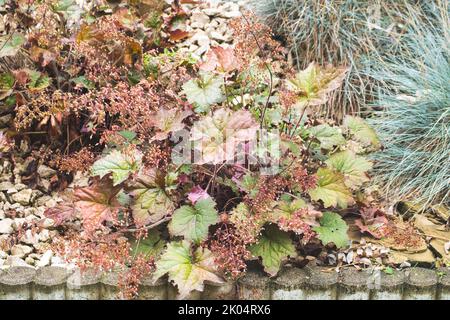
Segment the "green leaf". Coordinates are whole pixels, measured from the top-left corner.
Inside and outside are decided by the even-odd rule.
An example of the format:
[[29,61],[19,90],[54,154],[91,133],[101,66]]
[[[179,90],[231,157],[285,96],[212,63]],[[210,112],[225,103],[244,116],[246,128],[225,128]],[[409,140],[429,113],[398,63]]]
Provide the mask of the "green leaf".
[[306,208],[307,206],[306,202],[302,199],[297,199],[293,200],[289,199],[283,199],[284,194],[281,198],[280,196],[281,201],[279,201],[274,209],[271,213],[272,218],[274,222],[278,221],[280,218],[284,218],[288,219],[291,218],[292,214],[299,210],[299,209]]
[[91,81],[89,80],[84,76],[78,76],[80,77],[72,78],[71,81],[73,82],[78,85],[78,84],[81,85],[87,89],[89,89],[91,90],[95,88],[95,84]]
[[135,184],[130,188],[131,190],[130,194],[132,195],[134,199],[131,206],[133,218],[137,226],[141,226],[156,222],[160,220],[165,216],[171,214],[175,209],[175,204],[167,194],[165,188],[157,184],[154,177],[148,176],[140,176]]
[[317,126],[316,126],[309,129],[309,133],[320,142],[320,147],[323,149],[329,150],[336,146],[340,146],[345,144],[346,140],[338,129],[333,127],[327,124],[322,124]]
[[173,215],[168,227],[171,235],[176,236],[184,236],[185,239],[194,241],[196,244],[206,239],[208,233],[208,229],[210,225],[216,224],[219,220],[218,212],[215,208],[215,202],[210,198],[197,201],[194,206],[185,205],[176,210]]
[[0,100],[2,100],[11,95],[13,92],[12,88],[13,88],[15,81],[15,77],[10,73],[3,73],[1,74],[0,75]]
[[190,244],[187,240],[180,242],[173,242],[169,243],[166,250],[161,257],[156,263],[156,267],[155,278],[157,279],[168,273],[170,281],[173,281],[178,288],[179,294],[179,299],[183,299],[187,297],[191,291],[195,290],[199,291],[203,291],[204,285],[204,281],[210,281],[216,283],[223,283],[223,280],[216,274],[217,270],[214,256],[208,249],[199,247],[192,254]]
[[93,165],[91,169],[91,176],[100,176],[100,178],[106,175],[111,173],[114,186],[119,184],[125,181],[131,174],[136,172],[140,169],[142,162],[142,155],[139,151],[135,151],[134,155],[129,154],[125,154],[117,150],[113,150],[110,154],[96,161]]
[[18,33],[15,33],[11,35],[7,35],[0,37],[0,58],[2,58],[8,56],[14,56],[19,50],[21,46],[25,43],[26,39],[23,35]]
[[319,238],[324,245],[331,243],[335,243],[336,247],[341,248],[347,246],[349,241],[347,233],[348,227],[346,223],[339,214],[331,212],[324,212],[324,213],[320,221],[320,226],[312,228],[319,236]]
[[118,132],[122,137],[130,142],[134,140],[135,139],[137,135],[136,132],[131,131],[127,130],[123,130]]
[[344,175],[345,183],[348,187],[354,189],[360,186],[369,179],[366,173],[368,171],[372,168],[372,163],[364,158],[356,155],[352,152],[348,150],[339,152],[332,155],[325,163],[332,169],[343,174]]
[[394,269],[392,267],[388,266],[383,270],[385,274],[392,275],[394,274]]
[[200,79],[193,79],[184,84],[182,94],[185,94],[187,98],[189,103],[194,104],[194,103],[200,108],[197,110],[201,112],[209,110],[209,106],[222,102],[225,98],[222,92],[223,78],[209,73],[200,73]]
[[165,242],[161,239],[159,230],[154,229],[149,230],[146,238],[137,240],[135,239],[131,242],[132,254],[133,256],[138,255],[143,255],[147,258],[159,256],[162,252],[165,246]]
[[272,276],[275,276],[278,272],[283,262],[288,256],[293,257],[297,256],[295,247],[290,238],[288,233],[279,230],[277,226],[273,224],[269,224],[265,229],[262,236],[257,243],[249,247],[250,252],[255,256],[262,258],[262,263],[266,272]]
[[28,88],[33,91],[38,91],[42,90],[46,88],[50,85],[51,81],[51,80],[48,76],[44,75],[40,72],[32,70],[30,70],[29,73],[30,81],[28,84]]
[[0,76],[0,91],[3,91],[11,89],[13,87],[15,80],[13,74],[9,73],[2,73]]
[[248,172],[242,177],[242,181],[239,188],[249,194],[250,197],[253,198],[255,197],[258,191],[258,178],[255,176],[250,172]]
[[66,19],[75,19],[80,17],[83,12],[83,9],[79,6],[75,0],[60,0],[54,5],[53,9],[58,12],[63,13]]
[[372,128],[361,118],[347,115],[344,119],[343,125],[345,126],[354,137],[356,140],[366,145],[370,145],[377,149],[381,147],[381,144],[376,133],[374,129]]
[[306,69],[301,71],[292,79],[287,82],[288,88],[298,93],[298,104],[300,107],[321,105],[327,102],[327,95],[331,92],[339,88],[345,78],[347,72],[347,68],[337,68],[330,66],[322,67],[313,62]]
[[346,208],[349,204],[353,203],[353,199],[352,194],[345,184],[343,175],[332,170],[328,168],[320,168],[317,172],[318,180],[316,188],[308,191],[309,194],[312,200],[317,201],[321,200],[326,208],[331,207],[335,207]]

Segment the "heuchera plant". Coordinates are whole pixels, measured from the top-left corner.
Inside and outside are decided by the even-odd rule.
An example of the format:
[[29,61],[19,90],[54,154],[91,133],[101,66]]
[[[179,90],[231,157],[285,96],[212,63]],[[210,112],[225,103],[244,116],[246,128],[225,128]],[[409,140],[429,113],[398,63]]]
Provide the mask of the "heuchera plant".
[[[235,31],[235,45],[212,47],[203,60],[181,50],[169,49],[170,45],[186,36],[182,31],[172,32],[167,39],[158,33],[171,28],[167,21],[184,18],[181,7],[168,8],[171,19],[158,19],[162,11],[140,11],[131,5],[86,13],[82,25],[72,31],[73,41],[65,40],[70,50],[57,52],[57,57],[49,58],[56,48],[49,42],[41,49],[42,42],[22,37],[0,52],[9,55],[27,41],[41,54],[39,71],[20,70],[10,75],[13,79],[9,94],[15,98],[16,121],[29,120],[17,126],[25,130],[38,126],[47,128],[69,155],[89,147],[98,154],[90,169],[90,185],[66,190],[64,202],[45,212],[61,229],[63,240],[70,245],[60,247],[60,253],[82,265],[92,265],[105,269],[121,268],[133,289],[139,284],[139,276],[150,274],[156,279],[165,275],[177,286],[182,299],[193,290],[203,290],[205,280],[220,283],[228,277],[236,278],[244,274],[248,260],[260,260],[268,275],[275,276],[283,263],[298,256],[300,247],[314,241],[339,248],[348,246],[347,225],[341,214],[364,203],[364,187],[368,182],[372,164],[363,155],[379,148],[380,144],[374,132],[360,117],[347,116],[341,126],[322,119],[317,107],[326,102],[330,93],[339,89],[347,69],[343,67],[320,66],[312,62],[306,70],[294,73],[286,62],[284,49],[272,39],[270,31],[249,14],[229,24]],[[52,62],[65,73],[54,79],[43,65]],[[45,110],[31,119],[28,108],[39,101]],[[30,101],[22,103],[16,90],[30,89]],[[53,94],[52,105],[44,99]],[[69,69],[64,69],[68,61],[72,62]],[[63,78],[68,87],[62,87]]]

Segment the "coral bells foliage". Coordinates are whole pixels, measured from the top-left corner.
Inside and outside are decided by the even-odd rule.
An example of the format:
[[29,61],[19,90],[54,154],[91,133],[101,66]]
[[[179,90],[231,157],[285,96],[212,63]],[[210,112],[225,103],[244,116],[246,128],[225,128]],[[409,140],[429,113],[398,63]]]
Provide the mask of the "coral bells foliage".
[[[178,288],[181,298],[187,297],[192,290],[203,290],[205,280],[222,283],[225,277],[237,278],[245,274],[247,260],[258,259],[268,274],[274,276],[284,263],[298,254],[296,249],[313,240],[327,246],[346,247],[346,224],[339,213],[364,201],[362,191],[369,182],[371,163],[364,158],[364,154],[381,147],[372,129],[360,118],[348,117],[341,126],[323,120],[317,110],[340,85],[347,69],[343,67],[321,66],[312,62],[308,68],[295,74],[290,70],[283,47],[272,38],[270,30],[249,14],[232,22],[236,40],[234,45],[213,47],[201,59],[170,45],[188,35],[179,30],[171,35],[171,22],[182,24],[187,15],[178,6],[151,6],[143,12],[132,4],[111,7],[105,11],[105,6],[80,9],[81,25],[44,25],[46,33],[35,34],[31,40],[21,31],[19,40],[0,50],[0,56],[14,55],[32,45],[43,55],[29,71],[12,66],[1,78],[1,99],[8,99],[23,130],[47,129],[53,138],[51,148],[63,150],[50,159],[66,172],[87,171],[90,176],[89,184],[64,190],[65,201],[45,212],[63,234],[55,243],[64,257],[73,262],[106,270],[122,270],[123,297],[135,296],[142,277],[151,273],[155,279],[167,275]],[[10,132],[1,134],[2,152],[7,152]],[[70,20],[73,9],[58,16]],[[63,7],[51,7],[52,12],[61,11]],[[58,47],[57,56],[51,55]]]

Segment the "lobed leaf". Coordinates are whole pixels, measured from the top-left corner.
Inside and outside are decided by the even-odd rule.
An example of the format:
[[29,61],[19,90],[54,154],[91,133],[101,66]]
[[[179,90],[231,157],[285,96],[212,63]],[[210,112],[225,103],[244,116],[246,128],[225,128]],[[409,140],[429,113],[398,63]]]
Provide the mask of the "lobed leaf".
[[347,233],[348,227],[346,223],[339,214],[331,212],[324,212],[322,217],[320,220],[320,226],[314,227],[313,229],[318,235],[323,244],[326,245],[330,243],[335,243],[336,247],[340,248],[348,246],[349,239]]
[[98,176],[101,178],[108,174],[111,174],[114,185],[120,184],[126,180],[131,175],[129,174],[135,173],[140,170],[141,165],[142,161],[142,153],[136,150],[133,154],[123,153],[117,150],[113,150],[110,154],[98,160],[92,165],[91,172],[91,176]]
[[206,239],[208,235],[208,229],[210,225],[216,224],[219,220],[218,212],[215,208],[216,204],[210,197],[206,199],[202,199],[197,201],[194,206],[185,205],[176,210],[173,215],[172,219],[168,225],[169,231],[173,236],[183,236],[185,239],[194,241],[196,244]]
[[312,200],[317,201],[321,200],[326,208],[331,207],[335,207],[346,208],[350,204],[354,202],[352,194],[345,184],[343,175],[328,168],[320,168],[317,172],[318,181],[317,182],[317,187],[308,191],[309,194]]
[[161,257],[156,263],[156,267],[155,278],[157,279],[168,273],[169,280],[174,282],[178,288],[180,300],[186,298],[190,292],[195,290],[199,291],[203,291],[205,281],[210,281],[216,283],[223,283],[223,281],[216,273],[217,271],[214,257],[208,249],[199,247],[192,254],[190,243],[185,240],[181,242],[173,242],[169,243],[166,250]]
[[334,148],[332,147],[344,145],[347,142],[339,130],[327,124],[322,124],[317,126],[309,128],[309,133],[320,142],[320,147],[323,149],[330,150]]
[[368,171],[372,168],[372,163],[364,158],[356,155],[352,152],[348,150],[339,152],[332,155],[326,162],[329,168],[333,169],[338,172],[342,173],[344,175],[345,183],[349,188],[354,189],[360,186],[365,182],[370,181],[366,173]]
[[289,257],[295,257],[297,254],[294,245],[287,232],[281,231],[275,224],[270,224],[265,229],[262,236],[257,243],[249,247],[250,252],[255,256],[262,258],[262,262],[264,269],[269,275],[274,276],[276,275],[281,267],[283,261]]
[[348,129],[352,136],[358,141],[364,144],[373,146],[373,148],[378,149],[381,147],[381,144],[376,133],[374,129],[369,126],[362,118],[347,115],[344,119],[343,126]]
[[226,98],[222,92],[223,78],[219,76],[216,76],[210,73],[200,72],[200,79],[193,79],[189,81],[183,85],[183,89],[181,93],[186,95],[188,102],[192,104],[196,104],[199,108],[196,110],[203,111],[209,110],[210,105],[216,104],[221,102]]

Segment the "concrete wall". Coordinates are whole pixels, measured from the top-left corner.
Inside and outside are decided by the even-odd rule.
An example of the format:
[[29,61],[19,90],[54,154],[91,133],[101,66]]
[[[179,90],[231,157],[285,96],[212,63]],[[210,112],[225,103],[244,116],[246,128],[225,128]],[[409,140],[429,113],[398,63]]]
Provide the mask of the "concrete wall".
[[[261,273],[252,271],[237,282],[228,282],[222,285],[206,285],[204,292],[193,292],[188,299],[215,299],[226,300],[230,299],[255,300],[342,300],[351,299],[358,300],[417,299],[434,300],[450,300],[450,269],[434,270],[419,268],[412,268],[401,271],[396,271],[391,275],[378,271],[347,269],[338,273],[315,267],[300,268],[284,268],[276,278],[271,279]],[[49,266],[38,270],[28,267],[12,267],[8,269],[0,270],[0,299],[46,300],[59,299],[75,300],[98,299],[118,299],[117,282],[118,278],[117,273],[107,273],[103,274],[92,271],[70,271],[64,268]],[[176,299],[176,289],[164,279],[155,283],[150,279],[144,279],[139,292],[139,299],[157,300]]]

